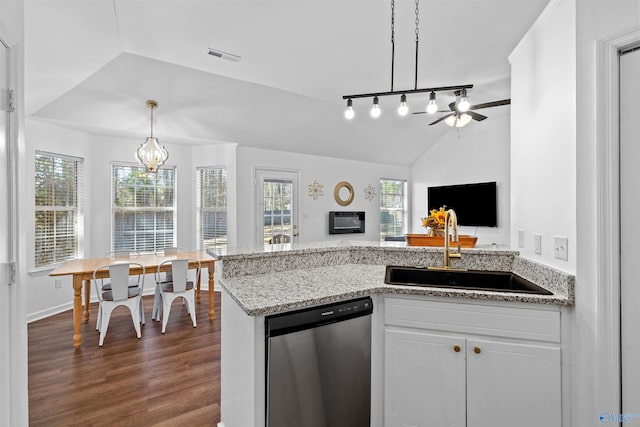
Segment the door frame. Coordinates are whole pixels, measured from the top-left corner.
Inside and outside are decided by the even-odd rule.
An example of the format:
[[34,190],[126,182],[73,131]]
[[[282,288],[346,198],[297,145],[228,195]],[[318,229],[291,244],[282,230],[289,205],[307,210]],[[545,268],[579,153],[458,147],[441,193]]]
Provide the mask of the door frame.
[[603,408],[615,408],[622,414],[621,377],[621,304],[620,239],[620,220],[618,216],[609,214],[611,206],[620,208],[620,158],[619,91],[620,87],[619,70],[619,52],[640,43],[640,29],[634,29],[607,39],[599,41],[596,47],[596,87],[597,105],[596,120],[597,132],[596,137],[597,153],[596,157],[597,211],[597,263],[600,267],[597,271],[597,287],[596,294],[597,314],[596,347],[597,363],[596,384],[597,402]]
[[264,225],[261,225],[264,211],[264,188],[263,184],[265,179],[291,179],[293,183],[292,196],[292,202],[291,225],[298,231],[292,232],[292,244],[297,242],[297,236],[300,232],[299,221],[299,194],[300,171],[296,169],[278,168],[259,166],[254,166],[253,174],[254,176],[254,213],[253,222],[254,226],[253,239],[254,244],[259,245],[263,245],[263,241]]

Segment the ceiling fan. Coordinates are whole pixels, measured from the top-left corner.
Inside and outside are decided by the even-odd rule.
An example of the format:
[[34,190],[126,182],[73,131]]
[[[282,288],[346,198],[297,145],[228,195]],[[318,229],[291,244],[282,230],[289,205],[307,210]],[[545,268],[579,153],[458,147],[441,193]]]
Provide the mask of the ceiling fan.
[[[458,102],[451,102],[448,106],[450,110],[441,110],[436,112],[445,113],[449,113],[430,123],[429,124],[430,126],[444,121],[448,126],[457,127],[462,127],[469,123],[472,119],[478,121],[484,120],[488,117],[475,112],[474,110],[499,106],[510,104],[510,99],[504,99],[480,104],[470,105],[464,110],[458,107]],[[455,91],[454,93],[459,100],[462,91]],[[416,112],[412,114],[426,114],[426,112]],[[461,95],[466,97],[466,93]]]

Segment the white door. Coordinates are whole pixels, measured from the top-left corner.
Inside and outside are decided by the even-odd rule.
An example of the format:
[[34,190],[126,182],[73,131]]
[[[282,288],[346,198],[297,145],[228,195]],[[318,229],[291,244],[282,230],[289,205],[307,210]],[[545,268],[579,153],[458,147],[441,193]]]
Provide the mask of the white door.
[[427,427],[434,426],[465,427],[465,338],[412,331],[389,329],[385,331],[384,378],[384,427]]
[[4,347],[0,354],[0,425],[10,425],[10,413],[7,406],[12,399],[10,393],[11,371],[10,372],[12,343],[11,336],[11,294],[10,281],[11,241],[10,210],[12,205],[11,196],[11,186],[9,176],[9,133],[8,90],[9,86],[8,77],[8,47],[0,40],[0,345]]
[[527,345],[467,339],[467,427],[560,427],[562,422],[561,405],[561,378],[560,349],[541,345]]
[[255,243],[259,245],[296,242],[298,235],[297,205],[298,197],[298,172],[261,169],[256,169],[255,173],[256,191],[256,210]]
[[640,255],[640,186],[640,147],[640,107],[638,103],[640,99],[640,50],[621,55],[620,60],[620,198],[621,288],[621,348],[622,390],[622,413],[638,413],[640,409],[640,311],[640,276],[637,266]]

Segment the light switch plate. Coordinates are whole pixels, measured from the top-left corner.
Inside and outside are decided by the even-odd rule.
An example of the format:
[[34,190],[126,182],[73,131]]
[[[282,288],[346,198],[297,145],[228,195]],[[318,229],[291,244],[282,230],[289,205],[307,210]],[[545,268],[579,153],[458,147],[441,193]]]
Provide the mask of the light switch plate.
[[523,230],[518,230],[518,247],[523,248],[525,247],[525,231]]
[[542,253],[541,234],[535,234],[534,237],[534,250],[536,254],[540,254]]
[[568,260],[568,238],[560,236],[554,236],[554,254],[556,258],[564,260]]

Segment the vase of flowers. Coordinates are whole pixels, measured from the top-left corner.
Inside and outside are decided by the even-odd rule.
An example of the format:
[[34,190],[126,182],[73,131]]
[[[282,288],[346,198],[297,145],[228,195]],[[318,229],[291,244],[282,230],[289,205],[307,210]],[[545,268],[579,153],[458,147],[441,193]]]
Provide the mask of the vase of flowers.
[[445,207],[441,207],[438,209],[433,209],[429,211],[429,216],[427,217],[421,218],[422,226],[427,229],[427,235],[433,237],[444,237],[446,213]]

